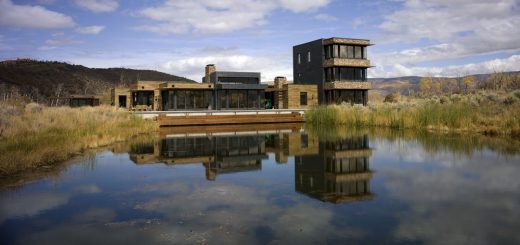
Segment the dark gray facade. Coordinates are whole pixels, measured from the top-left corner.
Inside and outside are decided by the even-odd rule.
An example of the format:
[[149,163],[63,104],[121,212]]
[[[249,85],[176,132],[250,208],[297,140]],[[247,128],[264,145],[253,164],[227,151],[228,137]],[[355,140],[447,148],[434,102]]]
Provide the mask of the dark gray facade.
[[[325,102],[325,97],[323,86],[325,81],[324,76],[324,71],[323,66],[324,58],[323,39],[319,39],[314,41],[298,45],[293,47],[293,68],[294,84],[318,84],[318,100],[320,104]],[[309,53],[310,55],[310,63],[309,60]]]
[[258,72],[236,72],[220,71],[216,71],[212,73],[211,72],[210,77],[211,83],[219,84],[220,83],[226,83],[247,84],[260,84],[261,78],[261,74]]

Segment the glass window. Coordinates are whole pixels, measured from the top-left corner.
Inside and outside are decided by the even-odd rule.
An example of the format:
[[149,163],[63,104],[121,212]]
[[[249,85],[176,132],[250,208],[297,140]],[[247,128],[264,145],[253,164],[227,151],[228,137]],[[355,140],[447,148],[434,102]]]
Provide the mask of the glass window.
[[185,106],[186,104],[186,109],[193,109],[194,107],[194,95],[193,91],[185,91],[186,93],[186,97],[185,99],[186,101]]
[[194,100],[194,108],[197,109],[207,109],[207,107],[204,100],[204,91],[200,90],[196,90],[198,91],[192,91],[193,96]]
[[258,92],[255,90],[252,90],[248,91],[248,108],[258,108]]
[[247,90],[240,90],[238,91],[239,107],[241,109],[246,109],[247,107]]
[[363,59],[367,59],[367,47],[363,47]]
[[347,58],[351,58],[350,59],[354,58],[354,47],[352,46],[347,46]]
[[309,50],[307,53],[307,62],[311,62],[311,53]]
[[347,58],[347,46],[343,45],[341,45],[340,48],[340,58]]
[[229,101],[229,108],[238,108],[239,104],[239,94],[237,90],[230,90],[228,91]]
[[307,92],[300,92],[300,105],[304,106],[307,105]]
[[355,57],[353,58],[360,59],[362,58],[362,51],[361,46],[356,46],[354,47]]
[[297,63],[300,64],[301,64],[301,55],[299,52],[297,55]]
[[181,90],[176,92],[177,94],[177,109],[181,109],[182,110],[186,108],[185,106],[186,102],[185,103],[186,95],[185,91]]
[[331,58],[330,51],[331,53],[331,46],[329,45],[327,46],[325,46],[325,57],[326,59]]
[[338,56],[339,52],[339,45],[333,45],[333,53],[332,57],[336,58],[340,57]]
[[228,95],[227,91],[223,90],[224,91],[218,91],[218,99],[219,107],[220,109],[224,109],[228,108]]

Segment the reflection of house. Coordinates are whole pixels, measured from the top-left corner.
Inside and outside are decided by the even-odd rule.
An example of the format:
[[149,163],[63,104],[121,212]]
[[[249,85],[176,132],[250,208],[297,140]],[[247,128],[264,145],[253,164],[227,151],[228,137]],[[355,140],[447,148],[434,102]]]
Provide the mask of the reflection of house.
[[334,203],[338,203],[371,199],[373,195],[371,194],[369,182],[372,177],[372,172],[369,168],[369,158],[372,152],[368,144],[368,138],[367,135],[340,140],[335,142],[320,143],[320,152],[318,155],[306,156],[300,156],[295,158],[295,185],[296,191],[320,200]]
[[221,174],[257,170],[261,170],[261,160],[267,158],[265,147],[265,135],[223,135],[217,136],[173,137],[161,139],[157,144],[136,144],[131,146],[130,153],[131,160],[138,164],[153,163],[161,162],[170,165],[180,164],[203,163],[206,169],[206,175],[208,180],[215,180],[217,175]]
[[287,163],[289,156],[293,156],[312,155],[318,154],[319,150],[319,143],[318,138],[309,135],[298,131],[291,131],[293,132],[288,132],[270,135],[269,139],[266,143],[266,147],[268,152],[275,152],[275,159],[277,163]]

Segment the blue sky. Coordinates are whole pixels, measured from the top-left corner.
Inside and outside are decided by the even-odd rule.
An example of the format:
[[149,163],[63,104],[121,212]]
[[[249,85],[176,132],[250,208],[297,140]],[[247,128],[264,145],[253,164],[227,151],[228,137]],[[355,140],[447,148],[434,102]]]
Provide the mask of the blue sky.
[[205,64],[214,63],[218,70],[261,71],[263,81],[270,81],[276,76],[286,76],[292,80],[292,46],[317,39],[335,36],[368,39],[376,45],[369,48],[369,58],[376,67],[369,70],[369,77],[391,77],[413,75],[453,76],[498,71],[520,70],[520,4],[518,0],[491,1],[487,0],[392,0],[388,1],[340,0],[196,0],[187,1],[169,0],[20,0],[0,0],[0,59],[28,58],[63,61],[93,67],[122,67],[152,69],[188,77],[199,81],[203,74]]

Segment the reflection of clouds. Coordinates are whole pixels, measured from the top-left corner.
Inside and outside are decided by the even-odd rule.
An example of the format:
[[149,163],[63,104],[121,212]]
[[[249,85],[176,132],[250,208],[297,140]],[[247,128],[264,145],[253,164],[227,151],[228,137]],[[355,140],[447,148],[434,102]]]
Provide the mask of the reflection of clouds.
[[[137,193],[149,193],[152,197],[136,204],[134,208],[137,213],[144,211],[150,219],[134,218],[127,220],[117,220],[118,215],[112,209],[102,208],[78,210],[69,223],[62,225],[54,225],[45,230],[25,236],[20,242],[27,244],[118,244],[123,243],[128,244],[188,244],[201,243],[224,244],[263,244],[267,243],[294,244],[307,244],[324,243],[327,236],[341,239],[358,238],[364,234],[356,230],[332,225],[333,211],[329,208],[325,208],[321,202],[298,202],[294,205],[283,207],[273,204],[269,191],[259,188],[219,182],[201,183],[183,183],[177,181],[152,184],[135,189],[125,195],[133,196]],[[299,199],[298,195],[292,198]]]
[[68,194],[59,193],[43,192],[38,193],[24,193],[19,195],[17,194],[3,196],[0,201],[0,224],[7,219],[16,217],[25,216],[31,216],[36,215],[45,210],[52,209],[65,204],[68,202],[69,198]]
[[87,193],[92,194],[101,192],[101,190],[97,185],[91,184],[92,185],[87,185],[79,186],[73,190],[83,193]]
[[74,216],[73,217],[72,219],[77,222],[84,223],[103,222],[107,222],[111,221],[116,217],[116,213],[113,210],[105,208],[93,208],[82,212]]
[[324,236],[331,235],[338,237],[360,236],[361,232],[345,232],[349,229],[333,227],[330,223],[333,215],[331,210],[320,206],[321,203],[313,202],[306,202],[287,207],[280,207],[271,203],[267,192],[250,187],[218,183],[210,185],[193,186],[188,188],[182,183],[179,188],[174,186],[178,184],[169,185],[161,184],[170,187],[148,186],[143,188],[147,190],[154,189],[163,195],[165,190],[171,191],[166,195],[135,206],[137,209],[158,212],[169,218],[171,224],[164,224],[156,230],[164,230],[159,237],[170,242],[183,242],[177,239],[183,237],[193,242],[210,241],[217,243],[238,244],[252,244],[251,237],[257,236],[254,230],[261,230],[272,236],[269,240],[285,243],[324,243]]
[[520,167],[513,159],[497,161],[496,157],[479,156],[472,158],[458,159],[457,166],[449,166],[443,165],[433,171],[429,171],[421,169],[396,169],[386,168],[378,172],[386,175],[387,179],[386,186],[391,195],[407,203],[410,207],[410,211],[400,214],[401,222],[396,231],[396,236],[399,238],[422,241],[433,244],[486,244],[497,242],[516,243],[520,242],[520,235],[517,231],[520,226],[520,195],[518,191],[520,184]]

